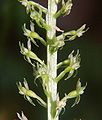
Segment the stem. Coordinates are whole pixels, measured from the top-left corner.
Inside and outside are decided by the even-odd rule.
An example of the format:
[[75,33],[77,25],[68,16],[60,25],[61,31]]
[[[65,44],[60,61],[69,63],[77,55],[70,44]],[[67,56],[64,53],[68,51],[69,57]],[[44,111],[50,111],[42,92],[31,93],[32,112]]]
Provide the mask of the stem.
[[[53,54],[50,50],[50,45],[47,45],[47,64],[49,75],[48,88],[49,94],[47,98],[47,104],[48,116],[48,120],[58,120],[58,117],[55,117],[56,112],[56,108],[57,94],[57,84],[55,80],[55,79],[57,75],[57,52],[53,52]],[[49,26],[51,26],[51,29],[47,31],[47,40],[51,40],[55,37],[53,36],[56,36],[56,29],[55,31],[56,23],[56,19],[54,17],[55,12],[56,14],[57,9],[57,5],[55,1],[56,0],[48,0],[48,13],[46,17],[46,21]]]

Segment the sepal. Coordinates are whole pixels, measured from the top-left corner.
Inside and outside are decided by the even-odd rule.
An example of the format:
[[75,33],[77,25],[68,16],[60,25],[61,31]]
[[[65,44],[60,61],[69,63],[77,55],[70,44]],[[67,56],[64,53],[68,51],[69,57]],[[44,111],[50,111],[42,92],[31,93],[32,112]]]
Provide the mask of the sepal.
[[20,120],[28,120],[26,116],[24,114],[22,110],[21,116],[18,112],[17,115]]

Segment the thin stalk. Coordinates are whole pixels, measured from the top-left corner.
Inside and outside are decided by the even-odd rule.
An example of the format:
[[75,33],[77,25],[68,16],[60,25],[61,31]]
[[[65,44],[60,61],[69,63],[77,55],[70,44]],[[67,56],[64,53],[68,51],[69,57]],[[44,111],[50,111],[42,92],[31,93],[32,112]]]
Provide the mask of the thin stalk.
[[[50,76],[49,79],[48,84],[49,94],[47,100],[47,104],[48,116],[48,120],[58,120],[58,117],[55,117],[56,109],[57,93],[57,84],[54,79],[56,78],[57,74],[57,52],[52,53],[50,50],[50,45],[47,45],[47,64],[49,75]],[[47,40],[51,40],[55,37],[53,36],[56,36],[56,29],[55,31],[56,23],[56,19],[54,17],[55,12],[56,14],[57,9],[57,5],[55,1],[56,0],[48,0],[48,13],[46,17],[46,21],[49,26],[51,26],[51,29],[47,31]]]

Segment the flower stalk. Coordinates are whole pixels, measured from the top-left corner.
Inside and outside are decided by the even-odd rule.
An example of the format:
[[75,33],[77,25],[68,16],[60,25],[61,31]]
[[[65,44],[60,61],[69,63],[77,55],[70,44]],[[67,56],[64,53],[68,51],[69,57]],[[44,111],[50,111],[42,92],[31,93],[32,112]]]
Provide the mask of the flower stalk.
[[[48,111],[48,120],[58,120],[58,115],[55,119],[56,109],[57,93],[57,81],[56,83],[55,79],[57,75],[57,51],[53,52],[51,51],[51,47],[52,47],[49,43],[47,46],[47,65],[49,73],[48,89],[48,90],[50,94],[47,99]],[[50,41],[54,41],[53,40],[56,36],[56,29],[55,31],[56,23],[56,18],[54,18],[54,15],[57,11],[57,5],[55,1],[56,0],[48,0],[48,12],[46,18],[46,22],[50,27],[51,25],[51,30],[48,30],[47,33],[47,42],[48,40],[50,44]]]

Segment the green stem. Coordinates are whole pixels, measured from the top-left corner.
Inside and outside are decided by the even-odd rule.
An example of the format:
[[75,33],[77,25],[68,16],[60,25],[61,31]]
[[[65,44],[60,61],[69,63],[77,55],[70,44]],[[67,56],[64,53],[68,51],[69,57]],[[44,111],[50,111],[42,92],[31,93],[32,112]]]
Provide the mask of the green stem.
[[[57,75],[57,52],[52,53],[50,50],[50,45],[47,45],[47,64],[49,75],[48,88],[49,94],[47,100],[47,104],[48,116],[48,120],[58,120],[58,117],[55,117],[56,112],[56,108],[57,94],[57,82],[56,84],[55,79]],[[56,0],[48,0],[48,13],[46,17],[46,21],[49,26],[51,26],[51,29],[47,31],[47,40],[53,40],[54,36],[56,36],[56,29],[55,31],[56,23],[56,19],[53,17],[57,10],[57,5],[55,1]]]

